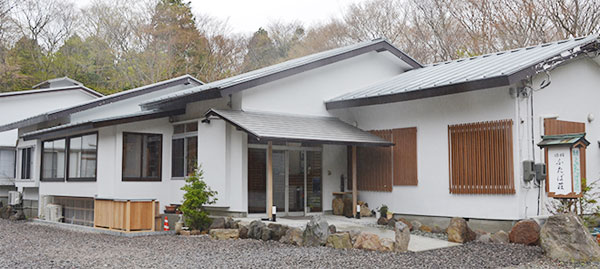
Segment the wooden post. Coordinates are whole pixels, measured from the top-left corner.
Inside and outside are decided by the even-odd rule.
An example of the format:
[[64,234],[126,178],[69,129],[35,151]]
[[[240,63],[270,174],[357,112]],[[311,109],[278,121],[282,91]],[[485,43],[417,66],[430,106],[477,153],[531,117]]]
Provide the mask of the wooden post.
[[272,142],[268,140],[267,159],[267,212],[267,216],[270,220],[272,218],[273,194],[273,176],[272,157],[273,153],[272,152]]
[[131,201],[129,200],[127,200],[126,205],[125,228],[125,229],[127,232],[131,231]]
[[352,204],[353,216],[356,217],[357,215],[357,163],[357,148],[356,146],[352,146],[352,200]]
[[152,231],[156,231],[156,200],[154,200],[152,201],[152,205],[151,222],[152,220],[151,229]]

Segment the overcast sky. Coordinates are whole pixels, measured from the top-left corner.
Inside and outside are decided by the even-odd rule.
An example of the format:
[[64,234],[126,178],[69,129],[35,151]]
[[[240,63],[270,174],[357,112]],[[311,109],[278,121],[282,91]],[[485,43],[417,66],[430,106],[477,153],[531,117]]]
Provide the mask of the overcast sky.
[[[340,17],[344,9],[351,3],[360,2],[366,0],[191,0],[194,14],[206,14],[224,21],[226,20],[234,33],[243,33],[247,34],[255,32],[260,27],[264,27],[271,21],[293,22],[297,20],[301,22],[306,26],[316,23],[325,21],[331,17]],[[89,4],[93,0],[79,0],[75,2],[78,7],[83,7]]]

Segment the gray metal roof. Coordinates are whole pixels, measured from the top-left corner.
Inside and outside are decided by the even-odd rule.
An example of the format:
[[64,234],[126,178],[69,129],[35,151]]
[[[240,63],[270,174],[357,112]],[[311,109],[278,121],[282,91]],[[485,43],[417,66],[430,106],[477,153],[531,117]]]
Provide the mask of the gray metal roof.
[[543,70],[543,63],[548,60],[557,57],[569,58],[581,52],[585,46],[594,43],[597,47],[598,41],[598,35],[591,36],[561,41],[478,56],[451,61],[432,64],[421,68],[407,71],[392,78],[337,97],[326,102],[328,109],[368,105],[403,101],[481,89],[510,85]]
[[412,68],[421,68],[421,64],[392,45],[387,41],[383,39],[376,39],[374,40],[334,49],[294,59],[238,75],[179,92],[163,96],[143,103],[142,106],[148,108],[152,108],[179,100],[183,102],[192,102],[196,100],[200,100],[225,96],[234,92],[259,85],[305,71],[356,56],[365,53],[373,51],[388,51],[407,63]]
[[224,120],[260,140],[270,141],[310,142],[328,144],[363,145],[376,146],[390,146],[394,144],[377,136],[346,123],[334,117],[279,114],[268,112],[253,112],[234,110],[226,110],[212,109],[206,113],[206,117],[216,116]]
[[80,90],[89,94],[95,97],[103,97],[104,95],[96,91],[86,87],[82,85],[76,85],[72,86],[58,87],[48,88],[44,88],[28,90],[16,91],[0,93],[0,98],[5,97],[21,96],[25,95],[42,93],[55,92],[73,90]]
[[34,139],[74,133],[107,126],[154,119],[170,116],[184,114],[186,110],[180,109],[181,110],[165,111],[153,111],[155,110],[142,111],[129,114],[92,120],[65,124],[26,133],[20,136],[26,140]]
[[62,87],[79,85],[83,85],[84,84],[80,82],[72,79],[66,76],[64,77],[55,78],[53,79],[49,79],[45,81],[43,81],[33,86],[32,85],[32,89],[51,88],[58,87]]
[[204,83],[190,75],[184,75],[182,76],[132,89],[89,101],[73,106],[48,112],[24,119],[4,125],[0,126],[0,132],[23,127],[67,116],[74,113],[124,100],[133,97],[138,96],[163,89],[181,84],[188,84],[193,83],[197,85],[201,85]]

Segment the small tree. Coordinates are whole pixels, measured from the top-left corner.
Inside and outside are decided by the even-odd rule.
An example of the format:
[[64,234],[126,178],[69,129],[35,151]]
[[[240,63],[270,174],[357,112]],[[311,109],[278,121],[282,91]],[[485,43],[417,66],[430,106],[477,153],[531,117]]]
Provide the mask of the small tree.
[[187,226],[193,229],[200,230],[206,230],[212,222],[208,216],[208,212],[204,210],[204,206],[216,203],[217,198],[213,198],[217,193],[216,191],[212,191],[208,185],[203,180],[203,171],[199,168],[194,170],[193,174],[186,178],[186,184],[180,189],[185,191],[183,205],[179,208],[183,212],[185,221]]

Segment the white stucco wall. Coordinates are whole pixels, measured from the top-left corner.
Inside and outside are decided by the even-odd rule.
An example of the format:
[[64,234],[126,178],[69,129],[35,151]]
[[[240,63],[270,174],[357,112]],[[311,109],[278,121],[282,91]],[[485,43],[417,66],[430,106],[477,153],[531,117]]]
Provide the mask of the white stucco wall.
[[329,115],[329,113],[325,108],[324,102],[328,100],[348,92],[404,72],[404,63],[389,52],[372,52],[318,68],[243,91],[241,101],[241,109],[246,110],[252,110],[278,112],[290,114]]
[[[513,138],[516,139],[520,122],[516,118],[516,101],[509,94],[508,88],[503,87],[411,101],[338,110],[331,110],[334,114],[351,123],[356,121],[360,129],[371,130],[410,127],[417,127],[418,186],[394,186],[392,192],[359,191],[359,199],[367,202],[373,208],[386,204],[395,213],[418,215],[443,216],[456,216],[491,219],[518,219],[523,217],[525,210],[520,208],[519,196],[523,191],[520,184],[519,176],[520,170],[518,156],[513,156],[516,194],[512,195],[466,195],[449,193],[448,137],[447,132],[448,125],[454,124],[507,119],[513,119]],[[517,143],[513,143],[514,152],[517,152]]]
[[[0,125],[6,124],[27,118],[36,115],[50,111],[70,106],[97,98],[80,90],[69,90],[67,91],[59,91],[20,95],[0,98]],[[8,146],[15,147],[18,137],[17,130],[10,130],[12,131],[0,132],[0,146]]]

